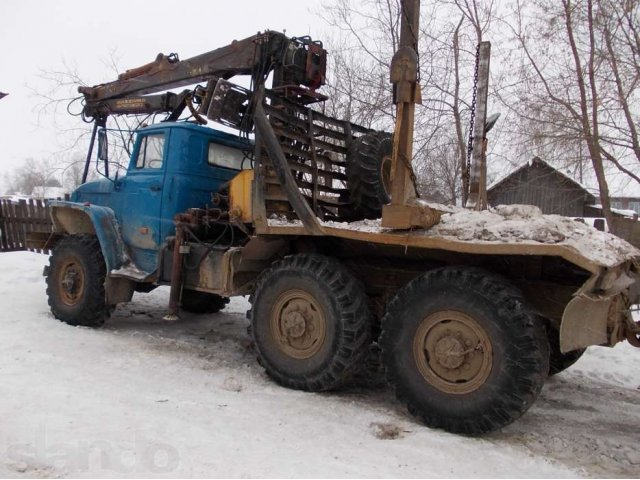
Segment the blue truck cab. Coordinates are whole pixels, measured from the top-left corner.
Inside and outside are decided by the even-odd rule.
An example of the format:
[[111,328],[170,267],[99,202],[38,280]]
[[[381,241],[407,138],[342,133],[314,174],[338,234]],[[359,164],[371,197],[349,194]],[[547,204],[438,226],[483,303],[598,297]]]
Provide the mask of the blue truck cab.
[[[83,184],[73,192],[69,200],[77,205],[106,207],[112,211],[128,257],[140,271],[150,274],[158,268],[158,252],[168,237],[175,234],[174,215],[190,208],[204,208],[211,205],[212,194],[216,192],[243,168],[249,168],[250,163],[245,154],[249,142],[240,137],[206,127],[184,122],[166,122],[138,129],[126,175],[110,179],[105,178]],[[119,268],[117,256],[104,252],[109,268]]]

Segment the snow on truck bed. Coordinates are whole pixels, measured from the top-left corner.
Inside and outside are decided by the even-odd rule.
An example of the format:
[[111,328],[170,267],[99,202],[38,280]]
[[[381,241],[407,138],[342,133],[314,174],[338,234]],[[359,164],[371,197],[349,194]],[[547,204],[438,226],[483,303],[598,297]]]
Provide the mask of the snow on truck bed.
[[[568,217],[556,215],[543,215],[538,207],[527,205],[502,205],[480,212],[449,206],[420,202],[444,213],[438,224],[426,230],[412,230],[412,235],[428,237],[437,237],[465,243],[501,244],[512,243],[527,245],[551,244],[569,247],[595,263],[608,267],[613,267],[633,257],[640,257],[640,252],[626,241]],[[380,219],[354,222],[320,222],[325,227],[369,233],[395,233],[395,230],[383,228]],[[301,221],[292,221],[282,218],[270,218],[268,226],[301,226]]]

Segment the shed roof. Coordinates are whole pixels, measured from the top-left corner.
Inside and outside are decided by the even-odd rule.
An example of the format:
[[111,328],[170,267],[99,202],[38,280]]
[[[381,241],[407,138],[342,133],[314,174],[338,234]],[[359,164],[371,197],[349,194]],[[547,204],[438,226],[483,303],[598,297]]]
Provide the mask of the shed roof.
[[532,159],[496,181],[487,187],[487,193],[514,177],[523,170],[532,168],[533,167],[540,167],[545,169],[552,173],[557,174],[565,180],[577,188],[583,190],[588,195],[595,199],[595,195],[589,191],[589,189],[584,185],[578,182],[553,166],[536,156]]

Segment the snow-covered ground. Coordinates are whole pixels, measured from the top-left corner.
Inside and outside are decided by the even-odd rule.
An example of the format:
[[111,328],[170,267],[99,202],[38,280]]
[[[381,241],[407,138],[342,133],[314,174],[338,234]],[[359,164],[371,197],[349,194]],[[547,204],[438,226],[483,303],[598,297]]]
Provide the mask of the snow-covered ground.
[[103,329],[73,328],[57,321],[49,314],[42,271],[46,256],[22,252],[0,255],[0,477],[134,476],[329,477],[365,476],[370,477],[637,477],[640,473],[640,351],[624,344],[612,349],[593,347],[574,367],[547,382],[539,400],[523,418],[502,431],[480,439],[461,437],[427,428],[413,421],[385,386],[359,385],[338,393],[312,394],[288,390],[273,384],[255,362],[246,333],[246,299],[235,299],[221,315],[201,316],[184,314],[181,322],[163,322],[168,289],[135,295],[133,303],[118,308]]

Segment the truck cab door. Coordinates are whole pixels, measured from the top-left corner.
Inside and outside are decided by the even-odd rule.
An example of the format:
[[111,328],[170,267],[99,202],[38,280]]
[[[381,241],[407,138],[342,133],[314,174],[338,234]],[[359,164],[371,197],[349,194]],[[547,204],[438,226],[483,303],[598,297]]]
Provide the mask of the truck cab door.
[[169,131],[141,133],[136,142],[128,172],[120,187],[122,203],[120,210],[122,234],[125,243],[136,266],[145,272],[150,273],[156,270],[157,266],[158,251],[161,244],[161,221],[162,203],[169,136]]

